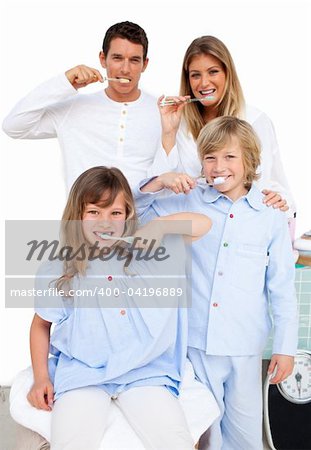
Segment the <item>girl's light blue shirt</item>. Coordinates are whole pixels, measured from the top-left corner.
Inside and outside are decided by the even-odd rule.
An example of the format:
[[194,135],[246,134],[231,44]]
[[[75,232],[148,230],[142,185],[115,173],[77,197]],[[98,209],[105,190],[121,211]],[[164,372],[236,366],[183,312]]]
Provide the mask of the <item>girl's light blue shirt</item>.
[[[58,358],[50,360],[50,375],[54,383],[55,399],[68,390],[88,386],[100,386],[112,396],[132,387],[152,385],[165,385],[174,395],[178,395],[180,382],[183,374],[187,344],[187,323],[185,263],[186,259],[186,250],[181,236],[170,236],[163,240],[163,245],[170,257],[163,261],[138,261],[134,258],[129,267],[130,272],[136,275],[126,275],[124,271],[124,261],[119,261],[115,258],[108,261],[95,260],[90,263],[85,276],[75,276],[72,287],[75,293],[73,298],[67,299],[51,292],[48,298],[42,297],[36,299],[36,313],[45,320],[54,323],[55,327],[51,337],[51,353]],[[52,261],[44,264],[37,275],[36,289],[47,290],[63,272],[62,261]],[[145,295],[150,288],[158,289],[157,295]]]

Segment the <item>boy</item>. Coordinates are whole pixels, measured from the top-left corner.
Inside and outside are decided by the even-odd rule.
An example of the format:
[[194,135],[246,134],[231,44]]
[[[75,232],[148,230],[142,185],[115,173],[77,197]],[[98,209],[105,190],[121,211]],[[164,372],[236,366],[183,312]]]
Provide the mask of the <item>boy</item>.
[[[198,378],[209,386],[217,400],[221,413],[219,420],[212,427],[210,437],[210,448],[214,450],[260,450],[262,445],[261,355],[271,328],[269,309],[270,301],[274,324],[274,337],[273,354],[268,370],[272,376],[271,383],[278,383],[291,373],[297,342],[297,311],[294,284],[294,266],[287,222],[285,214],[262,203],[262,195],[252,183],[257,177],[256,171],[260,161],[260,148],[258,139],[248,123],[233,117],[220,117],[208,123],[202,130],[198,139],[198,148],[204,176],[208,184],[196,186],[196,182],[186,174],[167,173],[141,184],[135,192],[138,214],[143,219],[179,211],[193,211],[207,214],[213,221],[212,229],[206,237],[193,245],[192,290],[192,306],[189,311],[189,333],[188,354]],[[165,187],[182,194],[177,197],[161,198],[161,192]]]

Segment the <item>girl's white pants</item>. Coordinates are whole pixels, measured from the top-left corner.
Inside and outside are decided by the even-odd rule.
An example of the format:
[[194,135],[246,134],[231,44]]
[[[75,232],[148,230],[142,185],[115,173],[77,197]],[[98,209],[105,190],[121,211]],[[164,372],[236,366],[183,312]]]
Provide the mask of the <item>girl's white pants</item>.
[[62,395],[54,404],[52,415],[51,438],[51,450],[98,450],[105,430],[111,402],[115,402],[139,437],[147,450],[191,450],[195,447],[185,417],[178,400],[165,387],[159,386],[134,387],[119,394],[116,398],[112,398],[102,389],[98,387],[87,387],[70,391]]

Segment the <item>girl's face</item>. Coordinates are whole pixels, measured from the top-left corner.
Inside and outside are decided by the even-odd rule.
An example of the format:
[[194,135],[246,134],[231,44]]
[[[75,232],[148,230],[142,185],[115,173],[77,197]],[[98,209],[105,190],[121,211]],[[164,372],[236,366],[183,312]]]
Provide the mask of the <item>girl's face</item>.
[[202,163],[204,175],[209,184],[213,184],[215,178],[220,177],[224,177],[224,183],[214,186],[215,189],[229,197],[232,201],[236,201],[239,198],[247,193],[244,183],[245,175],[242,152],[238,139],[234,135],[222,149],[205,155]]
[[212,96],[213,99],[202,102],[205,107],[217,105],[224,92],[226,80],[225,72],[220,61],[212,55],[200,54],[201,55],[194,56],[191,61],[188,68],[189,76],[189,81],[193,94],[197,98],[201,98],[207,96]]
[[[122,236],[125,228],[126,214],[126,206],[124,196],[121,191],[116,197],[113,203],[109,206],[104,207],[98,206],[107,199],[107,193],[103,194],[98,204],[93,204],[89,203],[85,207],[82,220],[82,227],[85,238],[89,244],[94,245],[97,243],[98,248],[108,247],[112,246],[116,241],[118,237]],[[115,240],[109,240],[102,238],[102,234],[107,234],[116,238]]]

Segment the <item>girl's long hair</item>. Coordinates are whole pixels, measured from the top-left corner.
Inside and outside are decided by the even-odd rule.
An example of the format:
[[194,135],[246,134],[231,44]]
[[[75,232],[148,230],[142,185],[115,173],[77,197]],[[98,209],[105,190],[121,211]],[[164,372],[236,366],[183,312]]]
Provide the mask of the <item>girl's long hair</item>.
[[[217,106],[217,117],[227,115],[243,118],[244,108],[245,103],[241,86],[237,74],[233,60],[229,51],[222,41],[212,36],[203,36],[194,40],[187,49],[184,57],[182,69],[180,89],[180,95],[189,95],[193,98],[193,94],[189,80],[189,66],[193,58],[200,55],[211,55],[218,59],[225,73],[226,79],[224,93]],[[183,110],[183,114],[188,130],[196,140],[205,123],[203,116],[204,106],[199,102],[188,104]]]
[[[123,236],[131,235],[136,231],[137,225],[137,219],[134,201],[131,189],[126,178],[120,170],[114,167],[110,168],[103,166],[98,166],[85,171],[77,178],[70,191],[66,205],[62,216],[61,233],[61,251],[65,253],[68,248],[75,257],[64,259],[64,273],[56,282],[56,288],[66,290],[70,287],[70,280],[77,274],[85,275],[88,263],[88,252],[89,246],[84,236],[82,228],[82,221],[86,205],[90,203],[95,204],[101,207],[107,207],[113,204],[118,194],[122,192],[124,197],[126,209],[126,221]],[[124,251],[124,244],[119,242],[112,246]],[[83,247],[86,251],[85,257],[81,257],[81,251],[78,250]],[[106,194],[104,201],[102,198],[103,194]]]

